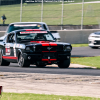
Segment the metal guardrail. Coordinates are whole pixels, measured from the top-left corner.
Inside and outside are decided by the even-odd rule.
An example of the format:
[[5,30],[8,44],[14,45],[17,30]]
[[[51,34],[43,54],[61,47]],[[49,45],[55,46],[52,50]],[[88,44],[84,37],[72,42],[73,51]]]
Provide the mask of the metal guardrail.
[[[88,43],[88,37],[90,34],[91,33],[98,31],[100,31],[100,29],[85,29],[83,30],[58,30],[55,32],[59,33],[60,37],[60,41],[63,42],[74,44],[78,44],[76,43],[80,44],[78,43],[82,44],[81,43],[85,44],[83,43]],[[3,32],[0,32],[0,37],[4,35],[5,33],[5,31],[1,31]]]

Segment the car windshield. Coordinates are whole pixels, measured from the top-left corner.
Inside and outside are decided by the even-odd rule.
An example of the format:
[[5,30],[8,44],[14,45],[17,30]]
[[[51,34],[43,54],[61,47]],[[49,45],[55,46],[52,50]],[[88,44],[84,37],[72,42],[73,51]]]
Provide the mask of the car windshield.
[[55,41],[54,37],[48,32],[47,31],[33,32],[35,31],[31,32],[19,32],[16,34],[16,38],[18,43],[24,42],[35,41]]
[[30,23],[32,24],[14,24],[10,25],[7,31],[7,33],[10,33],[11,31],[23,29],[46,29],[45,25],[39,24],[34,24]]

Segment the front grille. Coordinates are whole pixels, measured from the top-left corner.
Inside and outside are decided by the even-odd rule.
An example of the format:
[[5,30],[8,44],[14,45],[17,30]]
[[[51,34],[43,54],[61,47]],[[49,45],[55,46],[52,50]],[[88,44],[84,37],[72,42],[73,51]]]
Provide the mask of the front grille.
[[58,47],[57,45],[57,51],[60,51],[58,52],[63,51],[63,45],[59,45]]
[[96,40],[94,41],[94,45],[100,45],[100,41]]
[[42,51],[57,51],[57,47],[55,46],[42,46]]
[[48,59],[49,56],[51,60],[52,59],[53,59],[57,57],[57,53],[55,52],[46,52],[42,53],[42,55],[43,59]]

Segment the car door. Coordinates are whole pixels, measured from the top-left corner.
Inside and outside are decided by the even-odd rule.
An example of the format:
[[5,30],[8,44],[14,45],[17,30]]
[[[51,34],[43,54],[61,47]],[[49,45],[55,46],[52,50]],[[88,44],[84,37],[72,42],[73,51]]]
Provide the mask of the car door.
[[15,61],[14,53],[15,39],[15,34],[14,33],[10,33],[7,38],[7,41],[5,45],[5,55],[7,60],[13,62],[14,59]]

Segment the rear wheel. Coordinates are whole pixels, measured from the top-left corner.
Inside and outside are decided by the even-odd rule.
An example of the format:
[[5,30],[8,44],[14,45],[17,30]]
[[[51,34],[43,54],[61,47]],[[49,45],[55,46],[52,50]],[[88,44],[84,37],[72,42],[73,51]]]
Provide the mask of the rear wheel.
[[2,57],[2,53],[0,51],[0,66],[9,66],[10,62],[5,61]]
[[93,49],[98,49],[98,47],[90,47]]
[[18,61],[19,68],[20,67],[29,67],[30,66],[30,62],[24,59],[24,57],[20,54]]
[[69,59],[62,61],[59,62],[58,65],[59,68],[68,68],[70,64],[70,57]]

